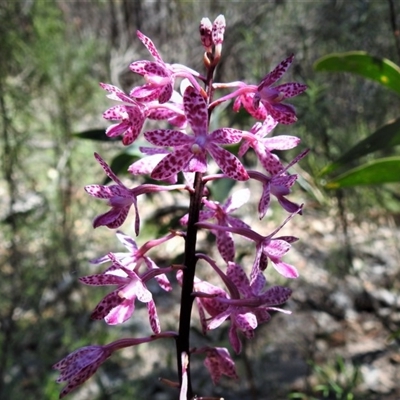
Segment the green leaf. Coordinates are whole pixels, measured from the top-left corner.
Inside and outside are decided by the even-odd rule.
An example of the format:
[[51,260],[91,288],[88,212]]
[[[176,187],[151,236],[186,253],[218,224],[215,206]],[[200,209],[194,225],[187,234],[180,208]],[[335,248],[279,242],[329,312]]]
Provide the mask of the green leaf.
[[400,117],[396,120],[383,126],[366,138],[358,143],[344,154],[336,161],[328,165],[320,172],[319,176],[325,175],[339,168],[348,163],[368,154],[381,150],[390,149],[397,145],[400,145]]
[[324,185],[326,189],[334,189],[364,185],[377,185],[387,183],[391,183],[400,182],[400,157],[394,157],[382,158],[360,166],[349,171],[331,181],[328,182]]
[[97,129],[93,129],[81,132],[75,133],[72,135],[80,139],[87,139],[97,141],[109,142],[112,141],[118,141],[122,139],[118,138],[105,136],[107,135],[105,133],[106,129],[105,128],[101,128]]
[[394,91],[400,95],[400,67],[388,59],[376,57],[362,51],[351,51],[353,52],[339,53],[334,53],[321,58],[314,63],[314,70],[319,71],[351,72],[362,76],[369,79],[373,80]]

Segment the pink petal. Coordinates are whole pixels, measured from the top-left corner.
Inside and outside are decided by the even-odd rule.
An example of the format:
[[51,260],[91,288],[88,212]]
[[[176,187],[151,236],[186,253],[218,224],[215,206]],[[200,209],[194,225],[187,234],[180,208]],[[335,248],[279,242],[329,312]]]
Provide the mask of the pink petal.
[[104,199],[108,199],[114,196],[116,196],[115,195],[109,186],[99,185],[93,184],[95,185],[88,185],[84,187],[85,191],[90,195],[97,198]]
[[238,143],[242,139],[243,133],[241,130],[230,128],[222,128],[214,131],[209,135],[210,141],[211,139],[214,143],[223,144],[233,144]]
[[262,195],[259,202],[258,207],[259,219],[261,220],[265,215],[268,209],[270,202],[270,184],[266,182],[264,183],[263,184],[263,190]]
[[287,278],[291,278],[293,279],[298,278],[299,274],[296,268],[293,266],[284,262],[277,260],[271,260],[272,264],[277,271],[282,275]]
[[215,145],[210,142],[208,149],[215,161],[224,173],[231,178],[238,181],[244,181],[249,179],[249,177],[246,170],[237,157],[228,151]]
[[79,281],[86,285],[96,286],[115,285],[120,285],[125,284],[127,283],[127,279],[123,277],[111,274],[98,274],[96,275],[84,276],[79,278]]
[[172,95],[173,91],[173,84],[171,83],[168,84],[163,86],[163,87],[160,92],[158,99],[160,104],[161,104],[165,103],[169,101]]
[[251,286],[251,290],[253,295],[257,295],[261,293],[261,292],[264,288],[265,287],[267,282],[265,277],[263,273],[260,273],[256,275],[255,279],[253,279]]
[[293,53],[291,56],[290,56],[275,67],[275,69],[266,75],[261,82],[259,86],[259,90],[261,90],[265,87],[267,87],[271,86],[271,85],[282,77],[290,66],[293,61],[294,57]]
[[145,66],[151,61],[144,60],[140,60],[142,61],[138,61],[131,63],[129,67],[132,72],[142,75],[146,75],[146,71]]
[[306,85],[295,82],[291,82],[293,83],[288,83],[276,86],[275,89],[284,94],[285,98],[289,98],[294,97],[302,93],[307,89]]
[[264,139],[263,143],[264,143],[265,147],[270,150],[286,150],[291,149],[297,146],[300,142],[300,138],[293,136],[284,135],[280,135],[270,138]]
[[161,329],[157,312],[155,304],[153,300],[147,303],[147,305],[148,313],[150,325],[154,333],[157,334],[161,332]]
[[253,313],[249,312],[248,312],[244,314],[239,314],[235,315],[235,322],[241,330],[245,332],[248,331],[254,330],[258,325],[258,323],[256,317]]
[[210,320],[207,326],[208,331],[209,330],[212,330],[218,328],[224,321],[230,317],[232,311],[229,307],[228,309],[214,317]]
[[193,155],[187,147],[188,146],[181,146],[183,147],[177,148],[175,152],[164,157],[161,161],[153,171],[151,175],[153,179],[163,180],[168,178],[180,172],[183,168],[193,156]]
[[133,254],[137,252],[138,248],[138,247],[134,239],[120,231],[118,231],[117,230],[116,235],[118,239],[124,246],[126,248]]
[[110,84],[100,83],[100,85],[102,88],[110,93],[107,97],[113,100],[122,101],[124,101],[131,104],[137,104],[137,102],[124,93],[122,90],[115,86]]
[[158,130],[148,131],[144,133],[145,138],[152,144],[156,146],[171,146],[171,147],[183,145],[193,143],[194,139],[192,136],[187,135],[184,133],[179,131],[168,129],[156,129]]
[[246,93],[240,97],[243,106],[250,115],[254,118],[258,120],[265,120],[268,114],[267,111],[262,103],[260,103],[256,108],[254,105],[254,93]]
[[275,175],[280,172],[283,168],[283,166],[279,159],[276,155],[272,153],[264,146],[259,142],[257,142],[254,147],[254,149],[262,165],[265,169],[268,172],[272,175]]
[[294,107],[288,104],[277,103],[271,104],[264,102],[264,105],[272,116],[275,119],[279,122],[283,124],[291,124],[297,121],[297,119]]
[[292,293],[292,291],[290,288],[279,286],[275,286],[270,288],[259,297],[262,298],[263,304],[271,306],[275,305],[279,305],[284,303],[288,300]]
[[111,229],[115,229],[121,226],[125,221],[129,212],[130,207],[119,208],[121,209],[112,208],[110,211],[95,218],[93,222],[93,227],[96,228],[100,226],[106,226]]
[[232,261],[234,261],[233,260],[235,256],[235,251],[234,242],[232,236],[233,235],[228,232],[220,231],[217,231],[216,235],[217,241],[217,248],[225,262]]
[[123,302],[112,309],[104,319],[107,324],[110,325],[114,325],[123,323],[131,317],[135,308],[134,306],[134,302],[131,300],[124,300]]
[[237,329],[236,331],[236,326],[233,324],[232,323],[229,332],[229,341],[232,347],[236,354],[238,354],[241,352],[242,348],[242,344],[238,336]]
[[250,283],[248,278],[242,267],[235,263],[231,262],[228,263],[227,274],[228,278],[232,281],[237,288],[244,297],[251,297],[252,293],[250,289]]
[[91,315],[91,318],[97,320],[103,319],[111,310],[119,305],[123,302],[122,298],[118,296],[118,289],[106,295],[98,304],[94,310]]
[[196,136],[199,135],[203,135],[207,134],[208,128],[208,114],[207,105],[205,101],[201,95],[192,86],[188,86],[184,94],[184,108],[185,114],[192,129]]
[[250,197],[250,193],[249,189],[242,189],[233,193],[230,197],[226,203],[224,208],[227,213],[230,213],[236,210],[246,203],[247,203]]
[[163,61],[156,48],[153,42],[146,36],[138,30],[137,33],[137,35],[138,37],[145,46],[152,56],[158,61],[162,63],[163,63]]
[[289,243],[283,240],[278,239],[274,239],[263,249],[265,249],[270,257],[281,257],[289,251],[291,246]]

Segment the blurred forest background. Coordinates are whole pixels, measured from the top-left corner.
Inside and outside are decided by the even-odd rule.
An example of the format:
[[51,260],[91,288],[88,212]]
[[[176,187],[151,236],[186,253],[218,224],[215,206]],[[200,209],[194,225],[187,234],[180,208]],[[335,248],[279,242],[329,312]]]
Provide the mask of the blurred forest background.
[[[400,56],[392,26],[400,26],[399,6],[388,0],[243,1],[121,0],[76,1],[2,0],[0,4],[0,399],[57,399],[61,386],[54,382],[57,376],[50,366],[76,348],[94,343],[106,343],[123,335],[140,333],[141,326],[108,327],[102,322],[90,322],[89,315],[101,296],[101,290],[87,290],[76,279],[92,270],[87,261],[118,246],[113,233],[103,228],[93,232],[92,218],[105,210],[105,204],[88,198],[82,186],[102,182],[104,175],[92,156],[96,150],[108,161],[121,149],[114,143],[77,139],[73,133],[108,127],[101,115],[111,104],[97,82],[111,83],[129,90],[136,78],[127,68],[132,61],[151,58],[136,36],[137,28],[151,38],[167,62],[178,62],[202,71],[202,52],[198,32],[199,19],[224,14],[227,22],[222,62],[217,73],[217,81],[245,80],[254,84],[291,52],[296,59],[285,80],[304,82],[309,86],[307,93],[295,99],[299,120],[294,126],[278,128],[278,132],[301,136],[303,146],[312,150],[297,169],[303,181],[295,188],[307,205],[298,229],[301,242],[296,248],[305,278],[299,281],[290,307],[295,314],[276,318],[259,332],[264,338],[248,345],[237,363],[242,378],[238,384],[223,380],[221,388],[212,388],[204,372],[198,372],[199,385],[226,399],[400,399],[398,384],[400,373],[398,330],[400,320],[398,231],[400,184],[326,191],[317,177],[320,170],[361,139],[399,115],[400,97],[375,83],[353,75],[316,73],[312,66],[317,59],[332,52],[363,50],[399,64]],[[157,382],[157,377],[175,378],[174,354],[167,353],[149,365],[149,354],[136,349],[112,358],[84,388],[71,394],[70,399],[176,399]],[[367,337],[379,347],[351,351],[347,342],[362,344]],[[235,126],[249,126],[241,112],[234,117],[222,116]],[[320,328],[310,332],[310,319]],[[384,384],[380,372],[389,380]],[[298,322],[291,328],[289,320]]]

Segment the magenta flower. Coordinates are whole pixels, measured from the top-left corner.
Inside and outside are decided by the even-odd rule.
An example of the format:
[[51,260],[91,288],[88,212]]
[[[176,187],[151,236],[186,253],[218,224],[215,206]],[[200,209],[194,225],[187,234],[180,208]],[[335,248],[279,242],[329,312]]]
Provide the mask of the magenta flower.
[[134,99],[127,95],[121,90],[115,86],[108,84],[101,83],[100,86],[111,94],[107,96],[113,100],[129,103],[126,105],[117,105],[113,106],[103,113],[103,118],[114,121],[121,121],[107,128],[106,133],[107,136],[112,137],[123,135],[123,144],[127,146],[133,143],[139,135],[146,119],[149,114],[149,109],[144,105],[139,103]]
[[296,82],[288,83],[272,87],[272,85],[282,77],[293,61],[295,55],[291,55],[280,63],[274,70],[267,74],[258,86],[257,90],[254,96],[254,108],[258,108],[260,103],[264,106],[267,111],[274,119],[283,124],[290,124],[297,121],[295,110],[292,105],[282,103],[283,100],[297,96],[306,90],[307,86]]
[[180,129],[185,129],[187,126],[187,120],[184,112],[183,103],[183,98],[181,94],[174,90],[169,102],[161,104],[157,103],[148,103],[145,105],[149,108],[148,119],[155,120],[161,120],[168,121],[171,125],[175,126]]
[[184,134],[183,132],[166,129],[161,129],[145,132],[145,138],[155,146],[173,147],[174,151],[163,158],[153,171],[151,175],[154,179],[164,180],[176,174],[181,171],[198,172],[206,173],[207,163],[207,151],[213,157],[217,164],[226,175],[235,180],[248,180],[248,175],[244,167],[238,159],[230,152],[220,147],[221,144],[231,144],[238,143],[242,137],[242,131],[231,128],[220,128],[208,134],[208,116],[207,105],[204,99],[193,87],[189,86],[184,93],[184,104],[185,114],[190,125],[194,133],[194,136]]
[[[171,233],[159,239],[154,239],[147,242],[139,248],[138,247],[134,239],[126,235],[122,231],[117,231],[116,235],[119,240],[125,247],[129,251],[124,253],[120,252],[113,252],[111,256],[124,266],[139,275],[141,267],[144,265],[148,271],[157,270],[161,273],[157,275],[153,277],[158,283],[160,287],[166,291],[171,291],[172,289],[171,285],[165,274],[160,271],[160,269],[152,259],[145,255],[149,250],[177,236],[176,233]],[[109,254],[107,254],[99,258],[92,260],[91,263],[96,264],[101,264],[107,262],[112,261]]]
[[263,186],[262,196],[261,197],[258,206],[259,218],[262,219],[265,215],[269,207],[271,194],[275,196],[282,207],[283,208],[290,213],[297,213],[301,214],[301,205],[288,200],[285,196],[289,195],[292,187],[298,178],[297,174],[288,174],[287,170],[305,156],[309,150],[307,149],[298,155],[293,161],[273,175],[269,176],[257,171],[248,171],[250,177],[261,182]]
[[[228,198],[225,204],[221,205],[217,202],[208,200],[204,198],[203,202],[205,206],[204,210],[200,211],[200,216],[199,220],[203,221],[211,219],[215,219],[218,224],[224,226],[230,226],[247,228],[251,228],[241,220],[230,215],[240,207],[247,202],[250,196],[250,191],[247,189],[243,189],[236,192]],[[221,255],[225,262],[233,261],[235,254],[235,250],[233,238],[231,232],[219,231],[220,230],[212,232],[216,237],[217,247]],[[180,222],[185,225],[187,224],[188,214],[181,218]]]
[[166,120],[173,125],[181,129],[186,128],[187,121],[183,111],[182,97],[177,92],[173,91],[170,102],[162,105],[154,101],[146,104],[140,103],[132,97],[125,94],[122,90],[115,86],[102,83],[99,85],[110,93],[107,97],[113,100],[121,101],[127,104],[113,106],[103,113],[103,118],[114,121],[121,121],[111,126],[106,130],[106,135],[110,137],[115,137],[123,135],[122,141],[125,146],[132,144],[138,137],[144,125],[146,118],[154,120]]
[[260,271],[264,271],[267,267],[269,259],[270,260],[274,268],[282,275],[287,278],[297,278],[299,275],[296,268],[294,266],[282,261],[282,257],[290,250],[292,243],[298,240],[298,238],[291,236],[274,237],[277,232],[296,214],[301,213],[302,205],[298,210],[287,217],[285,221],[276,229],[270,234],[266,236],[261,235],[251,229],[222,226],[205,222],[196,223],[199,227],[214,230],[223,230],[241,235],[255,242],[256,244],[256,255],[250,277],[251,277],[251,284],[256,279]]
[[291,290],[288,288],[277,286],[265,289],[266,280],[260,271],[251,283],[240,265],[229,261],[226,275],[216,266],[215,262],[205,255],[199,254],[198,256],[206,260],[218,273],[227,287],[229,294],[221,289],[204,281],[197,280],[194,285],[197,302],[201,318],[205,318],[205,311],[209,314],[211,318],[204,320],[208,331],[220,326],[225,320],[229,319],[231,323],[229,334],[229,340],[235,352],[240,354],[242,346],[238,333],[239,330],[247,338],[252,338],[254,335],[254,331],[260,323],[267,322],[270,318],[269,310],[286,312],[278,308],[274,307],[287,301],[291,294]]
[[275,127],[278,123],[269,114],[262,124],[258,122],[252,128],[249,133],[244,133],[243,138],[244,140],[239,149],[239,156],[243,157],[243,156],[251,146],[252,147],[261,163],[266,170],[268,172],[272,175],[276,174],[282,170],[283,166],[277,155],[270,152],[274,150],[286,150],[294,148],[299,144],[300,140],[299,138],[293,136],[283,135],[272,137],[266,137]]
[[235,98],[233,107],[234,111],[238,111],[242,105],[255,119],[261,120],[265,120],[268,115],[278,122],[284,124],[293,124],[297,119],[295,109],[292,105],[281,103],[286,99],[294,97],[300,94],[306,90],[306,85],[295,82],[280,85],[272,87],[273,84],[282,77],[292,63],[294,56],[292,55],[284,60],[272,71],[266,75],[258,86],[254,85],[249,85],[243,82],[232,82],[227,84],[219,83],[212,84],[214,88],[223,88],[238,87],[238,89],[231,93],[216,100],[210,105],[210,109],[229,99]]
[[239,378],[236,371],[235,364],[228,351],[226,348],[218,347],[207,347],[209,346],[196,349],[192,354],[197,354],[206,353],[206,357],[204,363],[210,374],[213,382],[215,385],[218,384],[222,375],[225,375],[236,380]]
[[137,35],[148,50],[155,60],[153,62],[144,60],[133,62],[130,66],[131,71],[143,76],[147,82],[145,85],[131,89],[130,96],[144,102],[148,102],[158,100],[160,104],[166,103],[172,96],[175,79],[177,77],[187,78],[199,91],[203,91],[193,76],[200,76],[198,73],[185,66],[178,64],[169,65],[164,62],[154,44],[151,40],[139,31],[137,31]]
[[112,207],[110,211],[95,218],[93,222],[94,229],[100,226],[106,226],[111,229],[120,227],[124,222],[132,205],[134,206],[136,214],[135,219],[135,232],[138,236],[140,225],[140,219],[137,206],[137,196],[146,193],[166,191],[185,188],[184,185],[161,186],[150,184],[144,184],[132,189],[126,187],[113,172],[105,161],[96,152],[94,155],[96,159],[100,164],[108,177],[117,184],[109,186],[103,185],[88,185],[84,187],[88,194],[94,197],[102,199],[108,199],[108,204]]
[[53,365],[53,369],[56,369],[60,371],[60,375],[56,381],[58,383],[65,381],[69,382],[62,390],[59,397],[61,399],[92,376],[97,370],[102,363],[112,355],[112,349],[107,346],[92,345],[78,349],[57,363]]
[[144,284],[152,278],[165,272],[170,272],[174,269],[170,267],[163,269],[152,269],[140,275],[133,270],[121,264],[111,252],[108,256],[113,263],[104,273],[81,277],[79,279],[82,283],[92,286],[99,286],[116,285],[117,289],[106,295],[98,304],[92,313],[91,318],[97,320],[104,319],[110,325],[121,324],[131,317],[135,309],[135,303],[136,299],[147,304],[150,325],[154,333],[160,333],[160,328],[159,321],[154,301],[151,293]]
[[53,369],[59,370],[60,374],[56,382],[60,383],[65,381],[69,383],[62,389],[59,398],[61,399],[91,377],[97,370],[101,364],[105,361],[117,350],[124,348],[129,347],[163,338],[171,338],[176,337],[176,332],[167,331],[157,335],[141,338],[134,338],[120,339],[106,345],[92,345],[80,348],[76,350],[55,364],[53,365]]

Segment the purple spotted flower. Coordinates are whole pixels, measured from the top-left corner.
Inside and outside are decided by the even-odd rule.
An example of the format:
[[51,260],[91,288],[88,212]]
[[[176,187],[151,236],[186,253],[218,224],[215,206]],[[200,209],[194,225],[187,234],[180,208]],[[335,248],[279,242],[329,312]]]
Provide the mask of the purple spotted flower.
[[186,127],[187,121],[183,111],[182,97],[175,90],[171,95],[171,101],[167,103],[160,105],[158,101],[149,102],[145,104],[138,101],[130,95],[125,94],[122,90],[115,86],[109,84],[101,83],[100,86],[109,92],[108,98],[125,103],[121,105],[119,104],[111,107],[103,113],[103,118],[113,121],[121,121],[107,128],[106,135],[112,137],[123,136],[122,140],[123,144],[127,146],[133,143],[138,137],[147,118],[154,120],[165,120],[181,129]]
[[211,109],[217,105],[229,99],[235,98],[233,107],[234,111],[238,111],[242,105],[254,118],[261,120],[265,120],[268,115],[278,122],[284,124],[293,124],[297,119],[295,109],[292,105],[281,102],[286,99],[294,97],[300,94],[306,90],[306,85],[295,82],[275,86],[271,86],[282,77],[293,61],[294,56],[292,55],[284,60],[272,71],[266,75],[258,86],[254,85],[249,85],[243,82],[232,82],[227,84],[221,83],[217,83],[213,84],[214,89],[221,88],[239,87],[233,92],[214,101],[210,106]]
[[135,98],[142,102],[147,102],[157,100],[162,104],[170,100],[173,92],[174,83],[176,77],[187,78],[196,87],[198,91],[204,91],[199,85],[194,77],[200,77],[199,73],[181,64],[168,64],[164,62],[153,42],[141,32],[137,30],[137,35],[156,61],[150,61],[144,60],[133,62],[130,66],[131,71],[143,76],[147,83],[142,86],[133,88],[130,93],[130,97]]
[[263,123],[257,122],[248,133],[243,134],[244,140],[239,149],[239,156],[243,157],[249,148],[253,148],[264,169],[272,175],[276,174],[283,169],[283,166],[278,157],[278,156],[272,153],[273,150],[286,150],[294,148],[300,143],[300,139],[294,136],[282,135],[271,137],[267,137],[278,123],[269,114]]
[[219,383],[221,376],[224,375],[231,378],[236,380],[239,378],[236,371],[235,364],[228,351],[226,348],[218,347],[211,347],[208,346],[196,349],[191,354],[198,354],[205,353],[206,357],[204,363],[210,374],[213,382],[215,385]]
[[[211,201],[204,198],[203,203],[205,207],[200,213],[199,221],[211,220],[215,220],[219,225],[241,227],[250,229],[250,227],[240,219],[232,216],[231,214],[248,201],[250,196],[250,192],[247,188],[237,191],[233,195],[229,197],[225,204],[222,205],[215,201]],[[235,248],[232,233],[218,230],[213,232],[215,234],[216,238],[217,247],[224,261],[233,261],[235,254]],[[188,219],[188,214],[179,221],[186,226]]]
[[[153,260],[148,256],[146,254],[149,250],[164,243],[178,235],[174,232],[170,233],[167,235],[158,239],[153,239],[147,242],[139,248],[135,240],[129,236],[120,231],[116,231],[116,235],[118,239],[129,252],[112,252],[113,258],[117,259],[120,263],[130,270],[134,271],[138,275],[143,265],[147,271],[155,270],[159,270],[159,268]],[[171,285],[165,274],[160,272],[160,274],[155,275],[154,278],[158,283],[160,287],[166,291],[171,291],[172,289]],[[100,264],[111,261],[110,254],[107,254],[91,261],[92,264]]]
[[108,204],[111,206],[111,210],[95,218],[93,222],[94,229],[100,226],[106,226],[112,229],[120,227],[124,222],[132,205],[134,206],[136,214],[135,219],[135,233],[139,234],[140,220],[137,205],[137,196],[146,193],[165,191],[177,189],[182,189],[186,186],[182,185],[162,186],[150,184],[144,184],[132,189],[127,188],[113,172],[105,161],[96,153],[94,155],[96,159],[100,164],[108,177],[117,184],[109,186],[103,185],[88,185],[84,187],[88,194],[94,197],[108,200]]
[[103,362],[107,360],[112,354],[112,350],[110,346],[91,345],[79,349],[70,354],[60,361],[53,365],[53,369],[60,370],[60,375],[56,381],[58,383],[65,381],[69,382],[62,390],[59,397],[61,399],[92,376]]
[[293,61],[294,57],[293,54],[281,62],[274,70],[267,74],[258,86],[254,96],[254,108],[257,109],[261,103],[272,117],[279,122],[283,124],[291,124],[297,121],[295,110],[293,106],[288,104],[282,103],[283,100],[297,96],[306,90],[306,85],[295,82],[275,86],[271,86],[283,76]]
[[137,138],[141,131],[145,121],[149,113],[149,109],[144,105],[127,95],[120,89],[118,87],[108,84],[101,83],[100,86],[111,94],[107,96],[113,100],[125,102],[126,104],[113,106],[103,113],[103,118],[113,121],[121,121],[107,128],[106,133],[107,136],[112,137],[123,135],[123,145],[131,145]]
[[266,236],[263,236],[251,229],[222,226],[205,222],[196,223],[199,227],[214,230],[221,230],[238,234],[256,242],[256,255],[250,277],[252,283],[257,277],[260,271],[264,271],[267,267],[269,259],[270,260],[274,268],[282,275],[287,278],[297,278],[299,275],[297,269],[292,265],[282,261],[282,257],[290,250],[292,243],[298,240],[298,238],[291,236],[287,236],[275,237],[276,233],[280,231],[285,224],[296,214],[301,213],[302,207],[300,207],[297,211],[287,217],[283,223],[270,234]]
[[52,366],[54,370],[59,370],[60,374],[56,381],[57,383],[66,382],[68,383],[62,390],[59,397],[60,399],[64,397],[73,390],[90,378],[105,361],[116,351],[120,349],[137,345],[153,341],[160,338],[176,337],[176,332],[167,331],[160,334],[142,338],[130,338],[120,339],[106,345],[91,345],[80,348],[71,353]]
[[205,318],[205,311],[211,316],[202,323],[206,324],[207,330],[217,329],[224,321],[229,319],[231,323],[229,333],[229,340],[235,352],[240,354],[242,346],[238,333],[239,330],[246,338],[252,338],[254,335],[254,331],[259,324],[269,321],[271,317],[268,311],[279,311],[288,312],[274,306],[285,303],[291,295],[291,289],[279,286],[275,286],[267,289],[265,288],[266,280],[260,271],[251,283],[241,266],[230,261],[225,275],[209,257],[203,254],[198,254],[199,257],[204,259],[213,267],[223,280],[229,292],[227,292],[204,281],[197,280],[194,285],[196,298],[198,298],[198,305],[200,310],[203,309],[200,313],[200,318]]
[[154,333],[160,333],[160,326],[155,304],[151,293],[146,286],[146,282],[158,275],[173,271],[172,267],[162,269],[154,268],[139,275],[134,269],[125,266],[119,262],[113,253],[109,253],[108,257],[112,261],[112,265],[102,273],[78,278],[82,283],[92,286],[101,286],[116,285],[117,289],[106,295],[97,305],[92,313],[91,318],[97,320],[104,319],[110,325],[121,324],[131,317],[135,309],[135,303],[136,299],[147,304],[150,325]]
[[188,135],[182,132],[168,129],[161,129],[145,132],[144,136],[151,143],[156,146],[173,147],[174,151],[163,158],[160,163],[156,166],[151,175],[155,179],[163,180],[176,174],[181,171],[198,172],[206,173],[207,165],[207,152],[211,155],[223,172],[230,178],[241,181],[248,179],[248,175],[244,167],[238,159],[231,153],[219,146],[221,145],[238,143],[242,137],[242,131],[231,128],[220,128],[208,134],[208,116],[207,105],[203,97],[193,87],[189,86],[185,91],[184,96],[184,106],[185,114],[193,131],[194,135]]
[[275,196],[282,207],[283,208],[290,213],[297,213],[301,214],[301,205],[298,204],[287,199],[286,196],[290,194],[291,188],[295,183],[298,177],[297,174],[291,174],[287,173],[287,170],[305,156],[309,150],[306,150],[296,156],[294,160],[285,167],[283,167],[274,174],[268,175],[262,173],[258,171],[248,171],[250,177],[261,182],[263,187],[262,194],[258,206],[259,218],[262,219],[265,215],[269,207],[271,194]]

